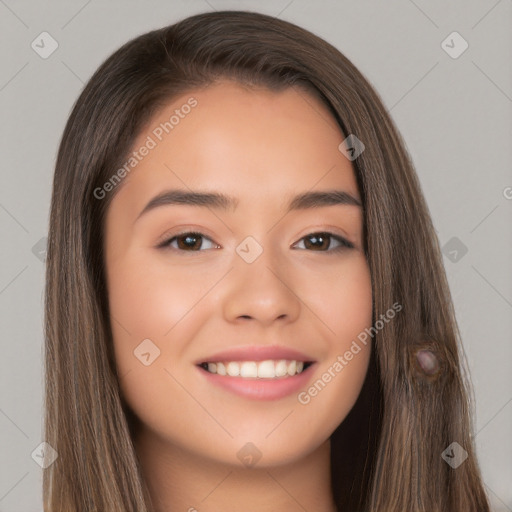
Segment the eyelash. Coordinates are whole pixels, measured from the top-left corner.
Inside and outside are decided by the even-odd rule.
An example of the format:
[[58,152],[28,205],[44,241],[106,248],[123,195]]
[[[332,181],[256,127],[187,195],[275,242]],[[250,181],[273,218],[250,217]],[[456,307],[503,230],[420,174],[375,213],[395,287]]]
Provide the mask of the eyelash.
[[[340,236],[330,232],[322,231],[313,232],[306,235],[299,240],[300,241],[315,235],[327,236],[329,238],[337,240],[340,244],[339,246],[333,249],[322,250],[316,251],[312,250],[312,252],[338,253],[355,247],[353,243]],[[172,237],[165,240],[157,246],[158,248],[172,250],[176,252],[202,252],[201,250],[195,251],[187,251],[172,247],[170,245],[174,240],[185,235],[191,235],[213,241],[202,233],[194,231],[183,231],[172,236]],[[309,250],[307,249],[299,249],[302,250]]]

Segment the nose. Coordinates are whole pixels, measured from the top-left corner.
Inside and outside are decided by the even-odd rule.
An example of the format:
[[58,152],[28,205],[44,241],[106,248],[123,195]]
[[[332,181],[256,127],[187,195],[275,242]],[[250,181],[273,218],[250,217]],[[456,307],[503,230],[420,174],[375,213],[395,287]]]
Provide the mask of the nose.
[[226,277],[223,289],[223,313],[226,320],[230,322],[235,322],[253,320],[267,327],[277,320],[284,323],[294,322],[299,316],[302,303],[296,292],[291,269],[284,264],[279,265],[272,251],[265,249],[255,261],[249,263],[241,257],[235,256],[233,263],[234,267]]

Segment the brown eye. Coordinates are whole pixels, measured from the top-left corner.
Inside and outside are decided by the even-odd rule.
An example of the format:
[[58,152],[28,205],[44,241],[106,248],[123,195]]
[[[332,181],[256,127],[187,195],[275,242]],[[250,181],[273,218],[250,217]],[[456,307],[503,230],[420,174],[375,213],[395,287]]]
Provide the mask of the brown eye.
[[[320,232],[316,233],[312,233],[300,239],[306,241],[304,245],[306,249],[322,252],[333,252],[343,250],[349,248],[354,248],[354,245],[350,242],[342,237],[333,234],[328,232]],[[338,241],[339,246],[332,249],[329,249],[332,240]]]
[[[209,242],[213,242],[202,234],[197,232],[185,232],[174,236],[161,244],[160,247],[169,247],[178,251],[195,252],[199,251],[202,247],[204,245],[203,240],[208,240]],[[177,246],[172,244],[176,241]],[[216,245],[212,243],[213,247]]]

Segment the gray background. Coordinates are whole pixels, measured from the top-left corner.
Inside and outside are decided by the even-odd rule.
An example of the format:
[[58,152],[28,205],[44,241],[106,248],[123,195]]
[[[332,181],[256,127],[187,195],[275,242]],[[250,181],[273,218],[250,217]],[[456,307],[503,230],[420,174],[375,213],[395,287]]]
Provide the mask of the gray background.
[[[44,254],[53,170],[59,140],[71,108],[83,86],[101,62],[119,46],[135,36],[199,12],[226,9],[255,10],[297,23],[326,39],[348,56],[377,89],[403,136],[415,164],[445,254],[444,259],[475,391],[475,426],[477,451],[487,489],[494,511],[512,511],[512,381],[511,372],[512,282],[511,278],[512,244],[511,214],[512,210],[511,137],[512,89],[511,0],[454,2],[409,0],[360,2],[289,0],[259,1],[119,1],[79,0],[43,3],[0,0],[0,104],[1,120],[0,230],[1,234],[0,303],[2,333],[0,367],[0,512],[41,511],[41,470],[31,455],[41,442]],[[56,51],[44,60],[30,45],[45,30],[59,43]],[[442,47],[442,42],[455,30],[470,44],[466,51],[454,59]],[[457,52],[461,41],[447,42]]]

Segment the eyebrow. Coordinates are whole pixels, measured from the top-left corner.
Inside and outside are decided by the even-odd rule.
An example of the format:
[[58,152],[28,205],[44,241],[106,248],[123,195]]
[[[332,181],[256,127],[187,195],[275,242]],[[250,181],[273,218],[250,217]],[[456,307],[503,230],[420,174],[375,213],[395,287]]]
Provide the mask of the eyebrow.
[[[150,200],[136,218],[136,221],[146,213],[159,207],[171,205],[184,205],[206,207],[223,210],[236,209],[239,203],[238,199],[218,192],[209,192],[191,191],[176,189],[162,191]],[[329,190],[325,191],[310,191],[294,196],[288,204],[287,211],[302,210],[337,205],[348,205],[362,207],[361,201],[349,193],[342,190]]]

